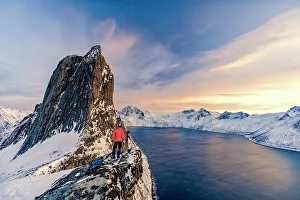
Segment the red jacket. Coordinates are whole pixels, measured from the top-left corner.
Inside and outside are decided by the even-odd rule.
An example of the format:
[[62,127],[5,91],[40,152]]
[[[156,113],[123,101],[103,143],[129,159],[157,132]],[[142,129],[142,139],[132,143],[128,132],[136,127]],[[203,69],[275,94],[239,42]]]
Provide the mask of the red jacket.
[[123,132],[122,128],[118,128],[115,130],[114,131],[112,135],[112,140],[116,142],[122,142],[124,139],[124,130]]

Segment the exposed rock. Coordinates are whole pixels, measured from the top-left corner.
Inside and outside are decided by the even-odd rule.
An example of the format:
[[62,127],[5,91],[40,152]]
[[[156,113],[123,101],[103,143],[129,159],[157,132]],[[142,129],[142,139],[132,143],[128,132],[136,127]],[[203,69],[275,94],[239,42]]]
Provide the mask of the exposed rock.
[[[114,77],[101,52],[100,46],[95,46],[84,56],[80,56],[74,55],[66,57],[60,61],[51,78],[42,103],[36,109],[34,113],[26,117],[22,122],[14,131],[10,138],[5,143],[5,147],[26,138],[14,159],[23,158],[22,154],[35,145],[63,132],[66,133],[79,134],[79,142],[74,143],[74,149],[66,151],[66,155],[62,155],[56,159],[52,159],[45,163],[29,170],[28,176],[37,176],[49,173],[54,173],[63,170],[77,168],[69,175],[61,179],[49,190],[36,199],[96,199],[103,198],[107,199],[114,198],[119,196],[123,199],[153,199],[153,186],[147,158],[137,146],[133,139],[129,136],[128,148],[132,148],[123,155],[116,166],[108,158],[107,154],[102,166],[89,168],[86,164],[95,159],[96,157],[110,153],[112,146],[111,135],[118,123],[123,123],[118,117],[113,104]],[[74,173],[79,171],[81,175]],[[124,124],[122,129],[126,130]],[[112,182],[107,183],[108,179]]]
[[68,56],[60,61],[50,80],[42,103],[31,125],[19,127],[14,131],[19,132],[26,133],[27,137],[17,155],[22,154],[37,143],[43,141],[52,136],[61,132],[69,132],[74,131],[83,136],[75,151],[50,164],[52,170],[47,170],[47,173],[51,173],[65,169],[71,169],[86,164],[99,155],[107,153],[112,149],[112,142],[110,137],[118,122],[117,115],[115,111],[113,103],[114,77],[101,52],[100,46],[94,46],[84,57],[75,55]]
[[212,115],[211,114],[211,113],[203,108],[201,108],[198,112],[197,110],[197,114],[195,120],[198,121],[202,118],[205,117]]
[[291,108],[283,115],[283,116],[278,119],[280,120],[284,120],[289,119],[295,116],[300,116],[300,106],[295,106]]
[[299,132],[300,130],[300,120],[298,121],[297,122],[293,124],[294,129],[298,130]]
[[[35,198],[36,200],[47,199],[95,199],[99,200],[114,199],[141,199],[146,200],[155,198],[153,189],[151,183],[147,186],[140,187],[140,182],[144,181],[145,175],[149,170],[148,166],[143,166],[143,153],[137,148],[132,148],[121,155],[121,158],[117,160],[112,160],[109,155],[103,156],[101,165],[97,165],[90,167],[89,165],[85,165],[74,170],[71,173],[55,182],[51,188],[40,196]],[[151,178],[150,182],[152,182]]]
[[[86,123],[91,120],[91,111],[99,105],[103,107],[113,106],[112,102],[113,86],[113,76],[101,53],[100,46],[94,46],[84,57],[75,55],[65,57],[59,63],[51,78],[47,88],[45,94],[40,110],[26,139],[19,151],[18,154],[22,154],[38,142],[42,141],[60,132],[69,132],[73,130],[79,133],[84,130]],[[107,116],[100,117],[98,112],[94,115],[97,116],[101,119],[106,119]],[[112,108],[111,115],[115,115]],[[113,124],[113,120],[109,120]],[[106,127],[102,129],[107,130]]]
[[225,112],[221,114],[221,115],[217,118],[221,120],[224,119],[243,119],[249,117],[249,114],[243,112],[239,112],[235,113],[225,111]]
[[195,112],[195,109],[188,109],[190,110],[185,110],[181,112],[184,114],[189,114]]

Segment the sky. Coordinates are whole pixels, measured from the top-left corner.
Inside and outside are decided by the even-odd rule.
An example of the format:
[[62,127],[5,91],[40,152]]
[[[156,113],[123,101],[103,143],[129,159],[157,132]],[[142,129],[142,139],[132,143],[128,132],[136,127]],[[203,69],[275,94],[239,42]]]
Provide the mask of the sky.
[[157,113],[175,112],[187,109],[204,109],[222,112],[226,111],[256,113],[283,112],[296,105],[300,105],[300,20],[300,0],[242,0],[166,0],[162,1],[120,0],[83,0],[26,0],[1,0],[0,8],[0,105],[25,110],[33,110],[34,106],[41,101],[50,78],[59,61],[67,55],[73,54],[84,55],[93,46],[100,43],[103,53],[115,76],[115,92],[114,97],[115,107],[120,110],[127,105],[135,105],[142,109]]

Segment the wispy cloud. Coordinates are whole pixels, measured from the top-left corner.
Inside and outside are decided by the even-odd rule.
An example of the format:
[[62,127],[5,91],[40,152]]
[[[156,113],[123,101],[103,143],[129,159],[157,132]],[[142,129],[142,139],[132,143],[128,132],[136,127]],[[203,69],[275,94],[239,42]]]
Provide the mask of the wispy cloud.
[[0,24],[1,28],[0,37],[0,60],[9,66],[14,72],[13,76],[8,76],[8,71],[1,64],[0,73],[1,82],[0,103],[10,106],[7,99],[12,95],[20,99],[34,93],[34,97],[24,101],[31,101],[17,107],[23,109],[30,109],[22,105],[31,105],[32,109],[34,105],[42,100],[43,91],[46,87],[52,73],[60,59],[67,55],[74,54],[85,54],[93,45],[98,44],[102,45],[103,52],[108,62],[111,66],[116,77],[116,87],[117,91],[129,88],[142,88],[149,84],[161,83],[161,74],[170,70],[170,67],[176,60],[175,56],[159,43],[148,40],[138,33],[130,30],[126,30],[118,27],[117,23],[113,18],[98,20],[92,19],[71,7],[64,10],[65,14],[73,20],[71,22],[51,16],[43,5],[38,3],[29,9],[24,2],[11,2],[13,3],[3,5],[0,9]]
[[213,110],[243,110],[251,112],[278,111],[298,103],[300,83],[299,79],[300,73],[300,9],[292,10],[272,19],[256,29],[245,34],[212,51],[200,52],[190,57],[180,57],[169,50],[168,46],[148,38],[141,33],[123,26],[118,26],[118,22],[112,18],[96,20],[68,6],[64,11],[66,16],[72,20],[64,20],[50,15],[45,7],[37,3],[36,7],[26,7],[24,2],[20,1],[2,5],[0,9],[0,61],[0,104],[23,109],[29,109],[42,100],[42,96],[52,73],[59,60],[63,57],[70,54],[85,54],[93,44],[101,44],[108,62],[111,66],[116,78],[116,84],[115,103],[119,109],[128,104],[135,104],[144,109],[149,109],[156,112],[176,111],[193,107],[197,108],[204,107]]
[[[150,87],[146,90],[150,95],[141,92],[137,93],[131,91],[137,104],[146,107],[148,102],[157,105],[161,105],[159,109],[154,106],[150,107],[157,112],[162,110],[164,106],[174,110],[174,111],[197,105],[201,107],[207,106],[208,109],[222,111],[231,109],[235,111],[244,110],[250,112],[258,112],[283,111],[287,109],[291,106],[299,104],[300,94],[300,62],[299,58],[300,52],[300,9],[296,9],[276,17],[254,30],[241,36],[219,48],[208,52],[200,52],[196,55],[187,59],[186,62],[190,65],[198,66],[198,70],[184,76],[170,85],[163,88],[159,87]],[[146,102],[145,103],[145,99],[150,99]]]

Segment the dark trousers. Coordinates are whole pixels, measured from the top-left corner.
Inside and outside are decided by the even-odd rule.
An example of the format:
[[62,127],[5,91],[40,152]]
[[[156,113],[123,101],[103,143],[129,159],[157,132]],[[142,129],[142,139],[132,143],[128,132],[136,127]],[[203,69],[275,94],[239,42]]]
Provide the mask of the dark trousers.
[[114,142],[113,150],[114,148],[114,151],[117,147],[118,145],[118,150],[121,150],[122,146],[122,141],[120,142]]
[[115,151],[118,146],[117,158],[119,158],[121,153],[122,144],[122,140],[121,142],[114,142],[112,154],[112,158],[115,158]]

